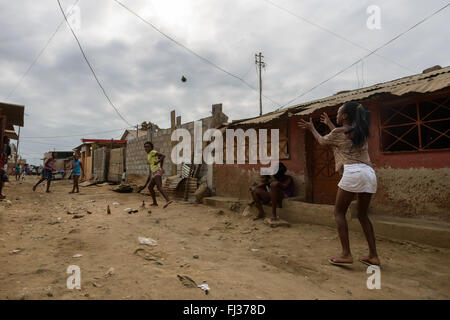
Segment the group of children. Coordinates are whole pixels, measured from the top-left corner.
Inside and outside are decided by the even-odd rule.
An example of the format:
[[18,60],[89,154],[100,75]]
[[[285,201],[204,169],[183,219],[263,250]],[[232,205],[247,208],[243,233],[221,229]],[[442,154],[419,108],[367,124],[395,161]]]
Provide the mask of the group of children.
[[[53,179],[53,172],[56,171],[54,166],[56,161],[57,153],[56,152],[52,152],[49,158],[45,159],[44,165],[42,172],[42,176],[38,182],[33,186],[33,191],[35,191],[37,187],[41,183],[46,180],[47,181],[46,192],[49,193],[50,191],[51,180]],[[69,166],[69,170],[71,171],[71,176],[73,180],[73,187],[71,193],[79,193],[79,182],[82,172],[85,173],[81,162],[79,159],[79,155],[75,154]]]
[[[377,186],[376,176],[369,159],[367,140],[369,136],[370,116],[370,111],[357,102],[353,101],[346,103],[338,109],[337,122],[340,127],[335,127],[325,112],[321,117],[321,122],[327,125],[331,131],[328,135],[323,136],[317,132],[312,121],[301,120],[298,125],[302,128],[310,131],[319,144],[331,146],[334,153],[336,169],[342,176],[338,186],[334,213],[342,249],[340,254],[328,260],[332,265],[348,265],[353,263],[349,241],[347,221],[345,215],[350,203],[356,196],[358,212],[358,218],[365,234],[369,249],[369,255],[358,260],[364,264],[380,266],[380,261],[376,250],[374,230],[367,214],[371,196],[376,192]],[[277,220],[277,207],[282,207],[283,198],[294,196],[294,182],[292,177],[286,174],[287,170],[284,164],[280,162],[278,172],[274,175],[271,183],[266,175],[261,183],[253,185],[250,190],[253,201],[259,211],[255,220],[263,218],[265,214],[262,204],[271,204],[272,210],[272,219]],[[145,185],[139,188],[140,193],[147,185],[153,201],[152,206],[158,206],[154,189],[155,185],[166,201],[164,208],[172,203],[162,186],[163,165],[165,156],[155,150],[152,142],[145,142],[144,148],[148,156],[148,162],[150,166],[150,173]],[[57,154],[53,153],[51,158],[45,161],[41,180],[34,186],[33,191],[42,181],[47,180],[47,193],[49,190],[54,161]],[[75,154],[71,167],[74,184],[72,192],[78,192],[78,182],[82,168],[81,163]]]
[[[153,143],[148,141],[144,144],[144,148],[147,154],[147,158],[150,168],[149,176],[144,186],[140,187],[138,192],[141,192],[148,184],[148,188],[153,201],[152,206],[158,206],[154,189],[156,185],[158,190],[162,195],[166,201],[163,207],[164,209],[173,202],[169,198],[162,185],[163,166],[165,157],[166,156],[154,150]],[[49,158],[45,159],[41,178],[33,187],[33,191],[35,191],[38,185],[47,180],[46,192],[49,193],[50,191],[51,180],[53,179],[53,173],[55,171],[55,162],[57,154],[56,152],[52,152]],[[71,176],[73,180],[73,187],[71,193],[79,193],[79,182],[82,172],[84,176],[84,170],[78,155],[76,153],[70,163],[69,169],[71,172]]]
[[31,174],[31,170],[28,164],[23,165],[17,164],[17,165],[14,170],[15,170],[15,177],[16,181],[23,180],[25,179],[25,176]]

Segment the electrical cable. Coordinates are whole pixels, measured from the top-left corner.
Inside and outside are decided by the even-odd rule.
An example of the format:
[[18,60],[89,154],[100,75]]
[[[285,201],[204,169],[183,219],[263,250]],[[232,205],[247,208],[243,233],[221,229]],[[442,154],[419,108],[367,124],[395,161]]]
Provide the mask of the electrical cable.
[[121,130],[125,130],[131,128],[135,128],[135,126],[131,126],[129,127],[105,131],[94,132],[78,134],[74,135],[58,136],[37,137],[21,137],[21,139],[46,139],[61,138],[65,138],[82,136],[86,136],[95,134],[99,134],[113,132]]
[[[65,20],[63,19],[57,27],[53,34],[51,36],[47,41],[44,47],[43,47],[35,58],[30,65],[26,70],[20,79],[15,86],[9,93],[4,100],[8,100],[9,98],[15,91],[20,85],[24,79],[28,74],[44,52],[47,48],[52,40],[55,36],[63,24],[64,24]],[[72,12],[71,11],[79,1],[80,0],[76,0],[72,6],[68,11],[68,12]],[[29,114],[25,113],[25,115],[29,116]]]
[[342,69],[330,77],[322,81],[308,90],[300,94],[286,103],[281,106],[275,110],[278,110],[291,103],[301,97],[307,94],[315,89],[320,86],[346,71],[362,60],[367,58],[381,49],[385,47],[399,38],[410,31],[426,21],[435,15],[447,8],[450,4],[449,3],[439,9],[421,20],[405,31],[404,31],[397,35],[393,38],[382,45],[373,50],[372,51],[348,66]]
[[86,62],[90,69],[97,83],[101,89],[104,95],[113,109],[115,110],[118,115],[127,125],[132,126],[123,116],[116,107],[113,103],[100,82],[96,74],[85,53],[81,45],[79,40],[67,19],[66,15],[61,5],[60,0],[57,0],[58,4],[66,22],[72,33]]
[[[348,39],[341,35],[331,30],[316,23],[289,10],[269,0],[262,0],[264,1],[279,9],[284,11],[297,18],[326,32],[327,32],[344,41],[353,45],[354,46],[364,50],[370,52],[371,50],[364,47],[353,41]],[[375,55],[387,61],[397,65],[398,66],[414,73],[418,72],[414,70],[395,61],[382,55],[376,54]]]
[[[210,65],[220,71],[242,82],[248,87],[256,92],[260,92],[258,90],[242,78],[230,72],[219,66],[210,60],[202,56],[173,38],[162,31],[153,24],[147,20],[142,17],[141,16],[118,0],[113,0],[118,4],[149,26],[168,39],[184,49],[206,63]],[[278,106],[280,104],[267,96],[263,94],[262,96],[270,101]]]

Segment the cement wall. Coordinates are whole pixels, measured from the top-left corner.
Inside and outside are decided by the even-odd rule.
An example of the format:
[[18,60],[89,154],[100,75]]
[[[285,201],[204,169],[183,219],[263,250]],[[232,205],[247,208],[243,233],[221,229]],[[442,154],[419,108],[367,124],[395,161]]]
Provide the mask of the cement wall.
[[[260,170],[258,166],[254,166],[250,167],[246,165],[221,165],[215,164],[213,177],[214,175],[215,194],[220,196],[237,198],[242,199],[251,199],[249,188],[253,183],[259,183],[260,175]],[[288,166],[287,174],[293,178],[294,182],[294,196],[305,201],[305,180],[303,175],[298,175],[294,172],[290,171]]]
[[450,168],[433,169],[417,168],[403,169],[381,168],[376,168],[378,187],[377,193],[373,197],[370,210],[377,214],[389,215],[403,217],[425,218],[435,220],[440,220],[450,222]]
[[125,148],[118,148],[114,149],[111,149],[109,155],[108,169],[107,174],[107,178],[108,182],[111,182],[120,183],[121,181],[125,163],[124,164],[125,159],[124,154],[125,156]]
[[109,149],[105,147],[100,148],[96,149],[93,152],[93,178],[97,180],[98,182],[102,182],[106,181],[107,177],[107,172],[109,157]]
[[147,159],[147,155],[144,149],[144,143],[149,139],[145,137],[140,137],[136,139],[131,140],[127,142],[126,151],[126,167],[127,175],[131,174],[142,175],[148,175],[149,169]]
[[[155,150],[167,156],[164,161],[164,170],[163,179],[171,175],[171,165],[172,167],[171,156],[172,145],[171,136],[171,129],[160,129],[160,130],[149,132],[147,136],[127,141],[126,160],[126,164],[127,174],[148,175],[149,169],[147,158],[144,148],[144,143],[150,140],[154,145]],[[203,133],[210,128],[214,128],[218,125],[228,120],[228,117],[222,113],[222,105],[213,105],[212,111],[213,116],[198,120],[202,122],[202,127]],[[182,128],[188,130],[192,137],[191,142],[193,147],[194,127],[194,122],[190,122],[177,125],[176,128]],[[200,171],[199,176],[202,176],[206,174],[208,169],[205,164]],[[178,174],[180,166],[178,166],[177,172]]]

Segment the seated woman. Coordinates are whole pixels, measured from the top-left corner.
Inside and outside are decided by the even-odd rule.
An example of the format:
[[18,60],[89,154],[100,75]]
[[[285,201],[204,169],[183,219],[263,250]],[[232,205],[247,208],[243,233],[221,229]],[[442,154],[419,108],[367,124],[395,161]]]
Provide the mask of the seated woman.
[[251,194],[259,213],[255,220],[261,219],[265,217],[265,213],[262,205],[272,203],[272,220],[277,220],[279,219],[276,213],[277,204],[281,209],[282,205],[282,200],[286,197],[292,197],[294,193],[294,185],[292,177],[286,174],[287,169],[284,164],[280,162],[278,172],[273,177],[274,179],[271,183],[268,176],[263,176],[262,182],[260,184],[250,187]]

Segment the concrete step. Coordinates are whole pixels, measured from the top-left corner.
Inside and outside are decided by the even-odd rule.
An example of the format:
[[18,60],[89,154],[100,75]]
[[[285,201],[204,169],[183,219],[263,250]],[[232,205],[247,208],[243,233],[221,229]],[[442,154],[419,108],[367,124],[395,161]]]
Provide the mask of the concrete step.
[[[412,241],[437,247],[450,248],[450,224],[446,223],[416,219],[369,215],[375,231],[376,236],[380,236],[403,241]],[[278,208],[277,211],[280,218],[290,223],[302,223],[322,225],[335,228],[334,209],[334,205],[327,205],[306,203],[295,199],[288,199],[283,201],[283,208]],[[203,198],[204,204],[220,208],[230,209],[233,205],[234,208],[238,207],[241,214],[250,201],[236,198],[219,197],[218,196]],[[359,232],[363,232],[355,213],[352,214],[354,205],[353,202],[346,216],[348,223],[349,230]],[[270,206],[264,206],[265,211],[267,216],[270,216]],[[255,207],[251,206],[251,213],[256,216],[257,212]]]

